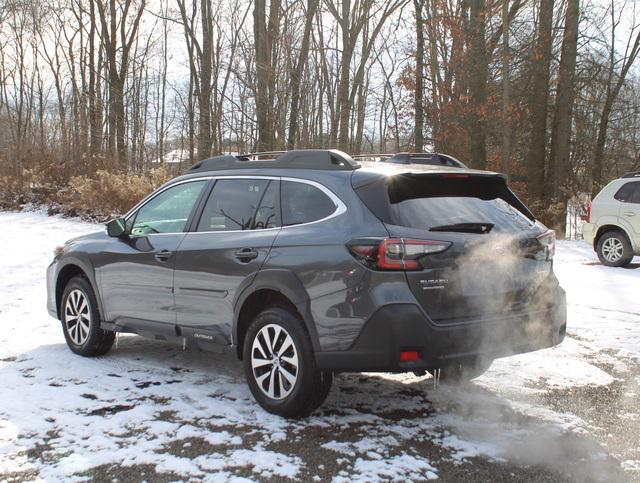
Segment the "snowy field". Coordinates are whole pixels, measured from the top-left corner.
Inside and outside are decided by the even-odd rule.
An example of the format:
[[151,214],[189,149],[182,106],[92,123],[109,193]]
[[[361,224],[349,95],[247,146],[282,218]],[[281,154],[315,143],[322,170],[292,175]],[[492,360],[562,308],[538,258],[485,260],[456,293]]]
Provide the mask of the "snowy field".
[[66,347],[59,323],[48,316],[45,306],[45,269],[52,258],[53,248],[67,239],[102,227],[38,213],[0,213],[0,365],[0,480],[27,480],[91,479],[128,481],[208,480],[272,480],[361,481],[383,480],[584,481],[640,481],[640,262],[624,270],[600,266],[591,248],[582,242],[560,242],[554,267],[568,296],[568,336],[560,347],[496,361],[487,374],[462,388],[433,387],[432,378],[409,375],[338,375],[326,404],[307,420],[290,422],[266,413],[253,401],[239,365],[232,356],[184,351],[171,345],[134,336],[120,336],[118,348],[103,358],[86,359],[73,355]]

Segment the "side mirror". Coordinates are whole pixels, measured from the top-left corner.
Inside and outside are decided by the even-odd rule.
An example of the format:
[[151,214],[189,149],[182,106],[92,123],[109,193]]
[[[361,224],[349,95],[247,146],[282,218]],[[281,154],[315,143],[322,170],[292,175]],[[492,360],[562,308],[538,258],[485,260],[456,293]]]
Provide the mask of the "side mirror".
[[120,237],[126,234],[126,227],[125,220],[121,218],[116,218],[109,221],[106,225],[107,232],[108,236],[113,237]]

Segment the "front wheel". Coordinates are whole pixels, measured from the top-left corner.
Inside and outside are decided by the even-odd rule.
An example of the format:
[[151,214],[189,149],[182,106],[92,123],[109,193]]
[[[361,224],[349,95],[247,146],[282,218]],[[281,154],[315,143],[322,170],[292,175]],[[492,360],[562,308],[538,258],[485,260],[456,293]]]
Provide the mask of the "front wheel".
[[272,307],[258,314],[248,329],[243,345],[243,360],[247,381],[254,398],[268,412],[286,417],[305,417],[323,403],[330,389],[332,381],[332,374],[319,371],[316,367],[311,342],[302,322],[297,316],[287,309],[279,307]]
[[90,284],[84,277],[78,276],[71,279],[65,288],[61,303],[61,319],[64,335],[69,348],[75,353],[87,357],[92,357],[106,354],[112,346],[115,338],[115,333],[101,329],[96,297]]
[[602,235],[597,244],[597,255],[603,265],[614,267],[621,267],[629,264],[633,258],[633,254],[632,249],[625,235],[616,231],[612,231]]

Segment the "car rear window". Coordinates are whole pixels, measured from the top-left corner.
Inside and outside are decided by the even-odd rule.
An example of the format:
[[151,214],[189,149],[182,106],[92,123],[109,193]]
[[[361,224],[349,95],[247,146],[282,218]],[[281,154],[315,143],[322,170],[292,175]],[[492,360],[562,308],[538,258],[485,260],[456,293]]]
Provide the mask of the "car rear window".
[[328,196],[315,186],[306,183],[291,181],[282,181],[281,196],[283,226],[289,226],[312,222],[326,218],[336,211],[336,205]]
[[472,224],[477,223],[493,225],[491,232],[515,232],[531,228],[532,222],[521,213],[502,199],[497,198],[486,200],[474,197],[452,196],[445,197],[430,197],[410,199],[391,204],[391,211],[393,219],[393,224],[427,230],[448,225]]
[[618,190],[614,196],[615,199],[623,202],[640,203],[640,182],[627,182]]
[[[357,191],[365,203],[381,220],[391,224],[426,230],[439,231],[456,224],[458,228],[450,231],[489,232],[516,232],[530,229],[534,224],[534,217],[509,189],[502,178],[496,176],[442,175],[438,176],[430,175],[401,175],[390,177],[386,182],[382,193],[377,193],[369,187]],[[478,227],[486,228],[481,231]]]

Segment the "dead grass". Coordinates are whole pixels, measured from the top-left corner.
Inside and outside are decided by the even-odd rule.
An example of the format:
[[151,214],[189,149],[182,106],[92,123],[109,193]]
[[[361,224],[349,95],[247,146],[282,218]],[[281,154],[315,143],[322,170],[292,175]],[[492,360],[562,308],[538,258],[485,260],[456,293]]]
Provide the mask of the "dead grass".
[[167,168],[154,168],[147,173],[131,172],[116,172],[100,169],[91,174],[78,175],[66,179],[53,169],[23,169],[21,177],[8,175],[0,176],[0,209],[18,210],[29,204],[49,207],[49,212],[94,219],[102,219],[123,214],[140,200],[159,186],[174,176]]

